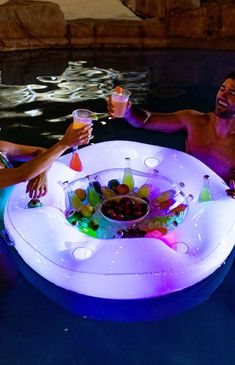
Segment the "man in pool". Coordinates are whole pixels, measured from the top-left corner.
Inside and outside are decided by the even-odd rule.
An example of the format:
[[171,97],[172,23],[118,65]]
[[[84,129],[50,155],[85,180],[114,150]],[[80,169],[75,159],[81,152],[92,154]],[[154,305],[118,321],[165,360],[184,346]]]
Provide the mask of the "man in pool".
[[[235,178],[235,70],[227,75],[224,82],[220,87],[216,97],[216,103],[214,112],[204,113],[194,110],[182,110],[171,113],[163,113],[151,112],[137,108],[129,103],[125,115],[127,122],[133,126],[139,128],[144,128],[150,130],[171,133],[178,131],[183,130],[187,133],[186,152],[201,160],[219,175],[227,182]],[[110,98],[108,104],[109,113],[112,115],[113,108]],[[235,189],[230,189],[231,196],[235,197]]]
[[[0,141],[0,191],[4,188],[10,187],[18,183],[28,181],[26,192],[28,192],[30,197],[35,199],[44,196],[47,192],[47,187],[46,172],[54,161],[68,149],[72,147],[76,147],[88,143],[91,136],[92,125],[87,125],[78,129],[74,129],[72,123],[67,129],[63,137],[58,142],[48,149],[37,147],[21,145],[5,141]],[[13,161],[27,161],[15,168],[10,168]]]

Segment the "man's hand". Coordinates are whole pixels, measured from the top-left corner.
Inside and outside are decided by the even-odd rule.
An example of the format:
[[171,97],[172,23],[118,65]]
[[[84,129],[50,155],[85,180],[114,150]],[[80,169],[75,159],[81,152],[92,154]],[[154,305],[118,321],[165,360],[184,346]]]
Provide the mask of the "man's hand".
[[34,199],[39,198],[46,195],[47,191],[47,177],[46,172],[44,172],[34,178],[33,178],[30,180],[29,181],[26,188],[26,193],[29,193],[29,197]]
[[[107,99],[107,107],[108,113],[112,118],[114,113],[114,108],[111,96],[110,95]],[[131,107],[131,103],[132,102],[128,101],[127,106],[125,113],[127,113]]]

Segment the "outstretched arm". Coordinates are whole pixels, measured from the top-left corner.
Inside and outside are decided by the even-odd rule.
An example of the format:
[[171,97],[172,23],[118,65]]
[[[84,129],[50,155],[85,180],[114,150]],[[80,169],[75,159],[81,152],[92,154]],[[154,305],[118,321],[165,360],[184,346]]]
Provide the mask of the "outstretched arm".
[[[143,128],[156,131],[169,133],[176,132],[182,130],[188,131],[195,117],[197,117],[202,114],[194,110],[183,110],[171,113],[162,113],[150,112],[146,110],[142,109],[136,107],[131,105],[131,102],[129,102],[126,110],[125,117],[128,123],[134,127],[139,128]],[[113,106],[112,101],[110,96],[107,100],[107,105],[108,111],[111,116],[113,115]]]
[[72,147],[76,147],[83,144],[88,144],[91,132],[91,125],[88,125],[80,129],[74,129],[72,124],[71,124],[62,139],[53,146],[39,154],[31,160],[24,163],[20,166],[16,168],[8,169],[4,168],[0,170],[0,188],[2,188],[32,179],[41,174],[45,172],[58,157],[65,152],[68,148]]
[[192,120],[194,116],[197,112],[193,110],[183,110],[175,112],[169,113],[161,113],[151,112],[131,106],[127,110],[125,115],[125,119],[126,119],[128,123],[135,127],[139,128],[143,128],[156,131],[170,133],[176,132],[182,130],[187,131]]
[[45,148],[33,146],[28,146],[14,143],[6,141],[0,141],[0,150],[6,154],[11,161],[27,161],[37,156],[46,150]]

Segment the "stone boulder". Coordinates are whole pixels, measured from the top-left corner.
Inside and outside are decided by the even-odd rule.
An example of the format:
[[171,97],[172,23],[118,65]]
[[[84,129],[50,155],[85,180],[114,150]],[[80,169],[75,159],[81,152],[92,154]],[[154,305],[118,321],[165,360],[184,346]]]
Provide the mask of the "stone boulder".
[[66,36],[66,24],[64,16],[58,5],[51,2],[45,2],[26,0],[10,0],[0,6],[0,50],[3,51],[15,49],[46,48],[51,46],[55,47],[60,46],[65,46],[68,44],[68,40]]

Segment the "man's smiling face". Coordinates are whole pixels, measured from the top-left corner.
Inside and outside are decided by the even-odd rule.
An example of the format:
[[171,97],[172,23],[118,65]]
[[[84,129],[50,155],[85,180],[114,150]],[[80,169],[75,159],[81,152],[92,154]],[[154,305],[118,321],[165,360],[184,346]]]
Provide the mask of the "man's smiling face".
[[216,97],[215,115],[223,119],[229,119],[233,117],[235,117],[235,79],[229,78],[227,79],[226,79],[224,83],[221,85]]

